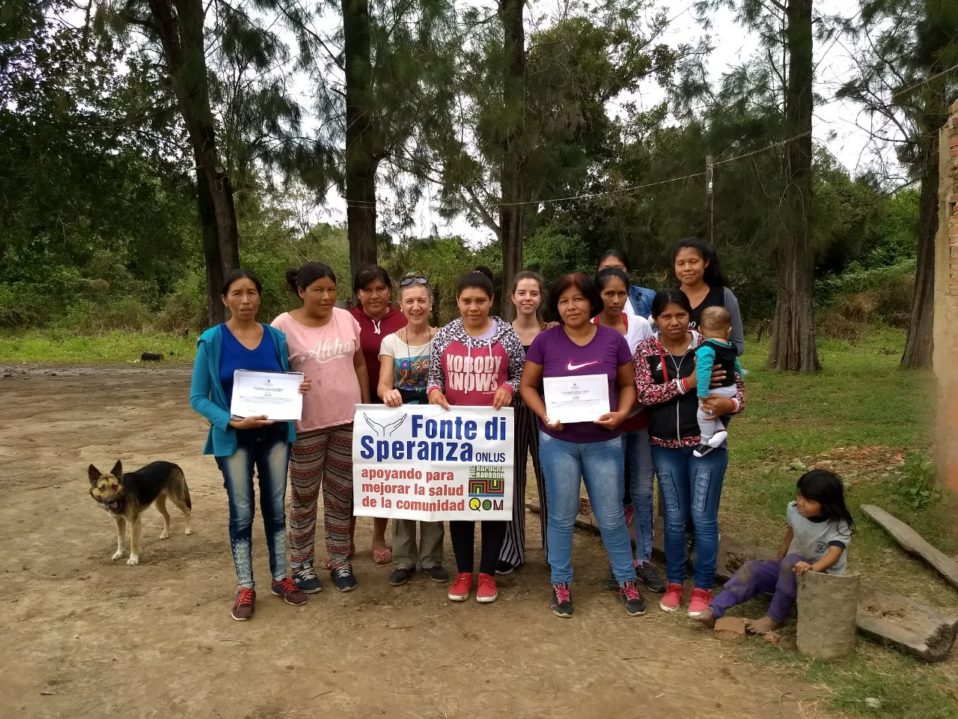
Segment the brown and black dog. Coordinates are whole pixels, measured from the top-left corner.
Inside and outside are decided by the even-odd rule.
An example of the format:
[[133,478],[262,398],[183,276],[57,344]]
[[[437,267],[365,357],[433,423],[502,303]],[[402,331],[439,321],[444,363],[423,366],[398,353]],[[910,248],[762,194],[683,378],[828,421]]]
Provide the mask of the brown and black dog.
[[191,499],[183,471],[175,464],[163,461],[153,462],[135,471],[124,474],[121,462],[117,461],[109,474],[102,474],[92,463],[88,469],[91,496],[115,519],[117,533],[117,548],[111,559],[117,560],[123,555],[126,525],[130,523],[130,550],[127,565],[139,564],[140,525],[141,513],[153,503],[164,518],[164,529],[159,538],[164,539],[169,538],[170,526],[170,516],[166,508],[167,497],[184,513],[186,525],[185,534],[190,535]]

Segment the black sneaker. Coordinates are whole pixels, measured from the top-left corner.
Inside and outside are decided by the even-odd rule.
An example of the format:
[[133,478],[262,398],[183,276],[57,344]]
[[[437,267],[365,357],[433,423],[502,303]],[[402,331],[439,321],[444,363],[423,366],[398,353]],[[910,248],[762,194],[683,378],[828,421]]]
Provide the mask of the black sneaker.
[[431,580],[438,583],[446,583],[449,579],[449,574],[441,565],[421,569],[429,578]]
[[651,562],[645,562],[636,565],[635,570],[637,577],[637,581],[641,582],[649,591],[656,593],[663,593],[666,587],[663,579]]
[[355,589],[358,583],[353,573],[353,570],[350,564],[346,564],[330,571],[331,577],[336,589],[342,592],[349,592]]
[[293,580],[298,588],[305,594],[313,594],[322,591],[322,585],[311,564],[306,564],[293,572]]
[[624,583],[619,590],[620,597],[625,605],[626,612],[631,616],[639,616],[646,613],[646,605],[640,594],[639,590],[635,582],[630,580]]
[[606,589],[613,591],[619,591],[619,585],[618,581],[615,576],[611,567],[610,566],[608,575],[604,585]]
[[391,586],[398,587],[407,584],[415,571],[411,568],[401,567],[394,570],[389,577],[388,582]]
[[495,575],[507,575],[513,573],[518,567],[506,561],[501,560],[496,564]]
[[570,589],[568,584],[564,583],[553,584],[551,606],[552,613],[557,616],[563,618],[568,618],[572,616],[573,612],[573,603]]

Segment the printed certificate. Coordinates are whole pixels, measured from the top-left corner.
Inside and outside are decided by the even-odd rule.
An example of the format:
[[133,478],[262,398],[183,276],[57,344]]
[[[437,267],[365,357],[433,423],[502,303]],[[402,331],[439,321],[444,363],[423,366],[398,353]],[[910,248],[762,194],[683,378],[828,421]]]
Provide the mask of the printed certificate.
[[302,415],[303,397],[298,388],[305,378],[302,372],[263,372],[244,370],[235,370],[230,412],[233,417],[266,416],[271,420],[280,421],[300,420]]
[[549,377],[543,379],[543,383],[547,415],[551,421],[560,421],[564,424],[580,422],[594,422],[602,415],[610,412],[610,405],[607,375],[597,374],[565,377]]

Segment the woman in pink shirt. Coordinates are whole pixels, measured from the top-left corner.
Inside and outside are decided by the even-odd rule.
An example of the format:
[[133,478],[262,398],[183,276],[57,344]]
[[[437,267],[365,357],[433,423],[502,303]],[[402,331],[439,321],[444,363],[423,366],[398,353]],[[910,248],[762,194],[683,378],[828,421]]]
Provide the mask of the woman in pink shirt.
[[[490,314],[493,294],[492,282],[485,275],[475,272],[463,276],[458,285],[457,302],[461,317],[445,326],[434,336],[427,391],[430,404],[437,404],[447,409],[455,405],[504,407],[511,405],[519,384],[524,363],[524,354],[520,339],[510,324]],[[474,552],[474,521],[450,521],[450,531],[458,573],[447,595],[451,601],[466,601],[473,585]],[[481,523],[482,544],[476,600],[482,603],[494,602],[497,597],[495,573],[506,530],[506,521],[485,521]]]
[[297,438],[292,447],[290,467],[291,502],[289,528],[289,542],[295,583],[306,593],[316,593],[322,588],[314,570],[314,547],[318,491],[323,488],[325,535],[332,580],[339,591],[349,592],[357,585],[350,562],[352,552],[350,532],[352,517],[352,435],[355,404],[369,401],[368,375],[360,343],[360,326],[348,311],[336,307],[337,289],[335,274],[329,266],[319,262],[308,262],[299,269],[287,271],[287,281],[302,300],[302,307],[276,317],[272,325],[286,334],[291,369],[303,372],[312,385],[304,398],[302,419],[296,424]]

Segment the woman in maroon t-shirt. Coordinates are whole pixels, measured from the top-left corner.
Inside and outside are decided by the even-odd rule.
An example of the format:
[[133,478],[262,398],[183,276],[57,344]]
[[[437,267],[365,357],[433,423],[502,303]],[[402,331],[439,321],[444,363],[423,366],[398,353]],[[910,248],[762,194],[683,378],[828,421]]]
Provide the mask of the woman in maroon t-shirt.
[[[369,378],[370,400],[374,403],[381,402],[375,391],[379,383],[380,362],[379,357],[382,339],[405,326],[407,321],[403,314],[391,304],[392,282],[385,269],[377,265],[370,265],[359,270],[352,281],[358,304],[349,311],[360,325],[360,342]],[[392,558],[391,548],[387,546],[385,536],[388,520],[384,518],[374,518],[372,555],[377,564],[388,564]],[[351,537],[355,530],[355,517],[352,526]]]

